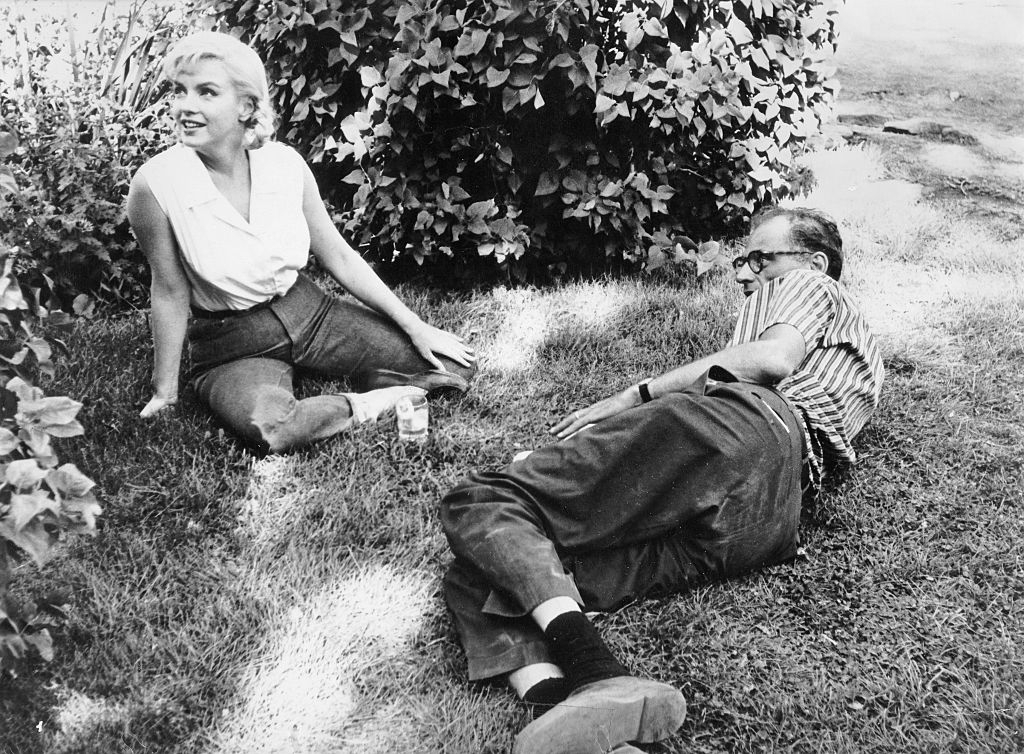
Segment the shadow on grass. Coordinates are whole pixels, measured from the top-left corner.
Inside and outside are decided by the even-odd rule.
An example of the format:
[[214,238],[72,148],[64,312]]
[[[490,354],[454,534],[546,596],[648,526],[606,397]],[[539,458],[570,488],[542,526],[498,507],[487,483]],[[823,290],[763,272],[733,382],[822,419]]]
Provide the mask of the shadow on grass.
[[[505,752],[527,716],[501,687],[471,687],[438,590],[449,555],[435,516],[437,500],[471,468],[501,466],[518,450],[546,442],[544,428],[567,410],[723,344],[738,297],[722,275],[682,287],[627,279],[552,290],[485,293],[452,306],[422,300],[433,321],[465,323],[484,359],[478,384],[465,400],[433,404],[431,441],[421,450],[400,445],[387,421],[287,456],[257,458],[225,438],[192,400],[156,423],[136,420],[148,380],[149,340],[141,317],[95,323],[79,332],[56,391],[86,397],[86,438],[64,444],[63,454],[98,479],[106,509],[99,538],[78,544],[26,585],[66,576],[78,586],[72,622],[58,639],[58,659],[23,679],[3,704],[16,719],[7,740],[18,751]],[[889,383],[880,411],[858,442],[863,463],[804,523],[805,559],[679,597],[635,606],[599,619],[604,634],[632,668],[682,687],[692,710],[681,734],[655,751],[872,751],[1017,747],[1024,713],[1014,691],[1024,676],[1018,645],[1022,619],[1020,447],[1021,403],[1014,375],[1022,351],[1019,301],[946,311],[942,327],[971,368],[937,361],[906,348],[888,352]],[[517,360],[493,358],[519,322],[531,333]]]
[[[8,735],[19,751],[326,751],[350,745],[381,751],[504,751],[523,719],[504,692],[462,684],[462,662],[437,589],[448,554],[434,514],[438,499],[472,467],[503,465],[518,449],[546,442],[545,428],[562,413],[607,393],[608,386],[645,376],[720,343],[726,302],[720,281],[695,284],[692,291],[627,281],[572,285],[552,291],[495,291],[452,306],[428,297],[414,302],[440,324],[471,328],[485,360],[477,386],[467,399],[433,405],[431,442],[420,452],[397,443],[391,423],[381,422],[288,456],[259,458],[225,438],[187,391],[179,408],[148,423],[137,420],[137,409],[146,400],[150,338],[141,315],[92,323],[76,332],[58,382],[47,389],[83,398],[86,437],[63,443],[62,454],[97,479],[105,509],[98,538],[70,545],[65,557],[23,580],[26,590],[55,578],[75,584],[73,619],[59,637],[56,662],[35,668],[7,698],[28,698],[20,708],[5,700],[5,711],[18,719]],[[311,380],[299,392],[334,388]],[[494,701],[478,705],[480,693]]]

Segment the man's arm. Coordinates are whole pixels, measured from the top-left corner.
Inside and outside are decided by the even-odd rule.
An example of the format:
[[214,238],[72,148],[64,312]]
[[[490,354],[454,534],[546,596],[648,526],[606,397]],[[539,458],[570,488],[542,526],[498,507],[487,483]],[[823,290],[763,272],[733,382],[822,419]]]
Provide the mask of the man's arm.
[[[794,372],[806,355],[806,346],[802,334],[790,324],[776,324],[766,329],[758,340],[729,347],[710,355],[681,366],[650,381],[647,388],[653,398],[684,390],[711,367],[716,365],[724,368],[742,381],[773,386]],[[637,385],[633,385],[584,409],[572,413],[553,426],[548,432],[563,440],[585,426],[608,418],[642,403]]]

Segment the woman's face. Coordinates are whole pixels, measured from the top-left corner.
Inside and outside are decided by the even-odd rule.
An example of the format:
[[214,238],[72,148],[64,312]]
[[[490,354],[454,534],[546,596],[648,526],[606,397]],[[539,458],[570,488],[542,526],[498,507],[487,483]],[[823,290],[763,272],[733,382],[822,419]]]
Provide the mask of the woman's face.
[[224,146],[233,147],[242,145],[246,129],[245,123],[253,112],[253,105],[248,97],[241,97],[223,65],[219,61],[206,59],[197,62],[189,68],[181,70],[173,80],[173,98],[171,111],[181,143],[200,151],[208,151]]

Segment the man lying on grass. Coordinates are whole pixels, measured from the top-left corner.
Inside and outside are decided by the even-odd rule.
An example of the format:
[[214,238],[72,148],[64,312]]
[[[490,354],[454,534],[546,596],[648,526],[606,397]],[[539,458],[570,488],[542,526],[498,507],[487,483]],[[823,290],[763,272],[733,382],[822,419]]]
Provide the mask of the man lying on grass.
[[625,742],[650,742],[670,736],[683,722],[686,702],[670,685],[634,677],[611,653],[583,611],[613,610],[635,599],[669,594],[783,561],[796,555],[802,495],[817,488],[823,471],[835,463],[855,461],[851,442],[877,405],[884,370],[870,329],[838,282],[842,266],[842,241],[834,221],[811,209],[773,209],[755,218],[744,255],[732,262],[746,296],[729,347],[626,389],[564,418],[549,431],[560,439],[497,472],[475,472],[443,498],[442,523],[456,558],[445,578],[446,597],[466,652],[471,680],[504,676],[522,699],[544,713],[517,735],[517,754],[636,751]]

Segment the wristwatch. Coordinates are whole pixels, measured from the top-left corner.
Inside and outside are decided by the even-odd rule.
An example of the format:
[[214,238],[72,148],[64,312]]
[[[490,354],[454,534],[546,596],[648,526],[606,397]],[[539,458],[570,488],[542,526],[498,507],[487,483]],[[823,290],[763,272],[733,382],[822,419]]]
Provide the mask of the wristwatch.
[[642,403],[647,403],[653,400],[653,397],[650,392],[648,385],[650,381],[649,379],[641,382],[637,385],[638,390]]

